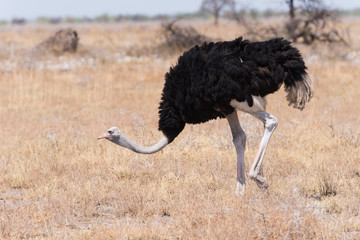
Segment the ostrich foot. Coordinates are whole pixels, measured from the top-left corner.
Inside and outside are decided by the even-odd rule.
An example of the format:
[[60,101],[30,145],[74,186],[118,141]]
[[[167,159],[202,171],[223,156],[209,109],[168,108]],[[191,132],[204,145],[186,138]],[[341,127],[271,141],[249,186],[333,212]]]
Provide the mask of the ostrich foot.
[[254,175],[250,175],[250,178],[254,180],[259,188],[263,190],[267,190],[268,188],[268,183],[266,179],[259,174],[260,175],[252,176]]
[[237,182],[237,184],[235,194],[236,197],[243,196],[245,193],[245,184],[246,183],[242,184],[239,182]]

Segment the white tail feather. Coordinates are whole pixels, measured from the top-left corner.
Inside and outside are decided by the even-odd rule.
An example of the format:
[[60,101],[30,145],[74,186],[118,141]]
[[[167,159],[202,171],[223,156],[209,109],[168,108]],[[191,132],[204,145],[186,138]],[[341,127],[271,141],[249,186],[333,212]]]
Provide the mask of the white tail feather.
[[313,96],[314,89],[311,81],[308,76],[309,75],[304,75],[302,81],[295,81],[293,85],[288,87],[285,87],[285,91],[288,93],[286,97],[286,98],[289,102],[289,106],[293,105],[294,108],[303,109]]

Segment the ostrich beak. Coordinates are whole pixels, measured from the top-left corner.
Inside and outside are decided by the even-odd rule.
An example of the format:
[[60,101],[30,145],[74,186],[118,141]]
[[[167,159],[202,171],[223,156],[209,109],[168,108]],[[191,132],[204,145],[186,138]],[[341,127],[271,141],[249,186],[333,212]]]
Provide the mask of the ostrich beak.
[[96,138],[99,140],[100,139],[106,138],[110,136],[110,133],[106,132],[104,134]]

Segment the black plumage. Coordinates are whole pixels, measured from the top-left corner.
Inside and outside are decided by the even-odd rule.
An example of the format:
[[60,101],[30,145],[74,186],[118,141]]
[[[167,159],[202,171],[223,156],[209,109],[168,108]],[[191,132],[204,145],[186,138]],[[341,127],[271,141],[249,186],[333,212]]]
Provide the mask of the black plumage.
[[252,95],[263,97],[278,90],[283,82],[286,89],[295,86],[295,82],[303,80],[306,73],[306,67],[299,50],[291,46],[290,42],[281,38],[277,38],[262,42],[250,42],[241,38],[230,41],[205,43],[201,46],[196,46],[190,49],[180,56],[176,65],[170,68],[169,72],[165,74],[165,83],[159,109],[159,129],[168,137],[170,142],[182,131],[186,123],[196,124],[223,117],[233,112],[234,108],[229,104],[233,98],[240,102],[246,101],[250,107],[254,104]]

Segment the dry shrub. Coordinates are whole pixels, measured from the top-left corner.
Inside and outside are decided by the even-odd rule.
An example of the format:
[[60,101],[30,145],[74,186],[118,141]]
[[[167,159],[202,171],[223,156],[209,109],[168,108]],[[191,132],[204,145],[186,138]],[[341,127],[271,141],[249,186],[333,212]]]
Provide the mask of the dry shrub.
[[313,9],[302,9],[299,15],[293,19],[289,19],[284,20],[285,24],[264,26],[260,25],[257,23],[252,24],[248,22],[243,26],[248,30],[246,35],[250,36],[250,39],[258,41],[276,37],[285,37],[296,43],[297,42],[309,45],[317,42],[341,43],[345,45],[349,42],[345,39],[349,39],[349,34],[344,30],[338,28],[338,22],[333,11],[325,9],[315,8]]
[[310,11],[302,11],[305,13],[300,16],[294,19],[285,24],[285,31],[287,35],[291,38],[293,42],[298,42],[299,40],[305,44],[311,44],[316,41],[329,42],[339,42],[346,43],[345,39],[339,31],[334,25],[336,22],[333,12],[325,9],[313,9]]
[[251,25],[253,24],[249,24],[245,25],[247,31],[245,35],[247,36],[247,39],[254,41],[262,41],[277,37],[281,37],[285,35],[281,27],[276,25],[272,26],[256,26],[257,24]]
[[35,47],[35,51],[39,54],[49,54],[49,53],[53,54],[60,55],[66,52],[72,52],[70,53],[76,52],[78,45],[79,40],[78,33],[74,30],[70,28],[66,28],[68,29],[62,29],[58,31],[53,35],[48,38],[39,44]]
[[182,27],[176,26],[174,21],[169,23],[163,24],[163,33],[165,40],[158,48],[159,52],[166,52],[170,54],[181,52],[190,48],[196,45],[201,45],[202,43],[212,41],[212,39],[206,36],[199,33],[192,26]]
[[141,46],[133,45],[125,49],[124,52],[129,56],[135,56],[137,57],[153,55],[163,56],[167,57],[168,56],[177,55],[197,45],[201,45],[205,42],[214,41],[211,38],[201,34],[194,28],[190,26],[181,27],[175,24],[175,21],[168,23],[163,23],[159,35],[161,38],[160,42],[152,40],[154,42],[150,45]]

